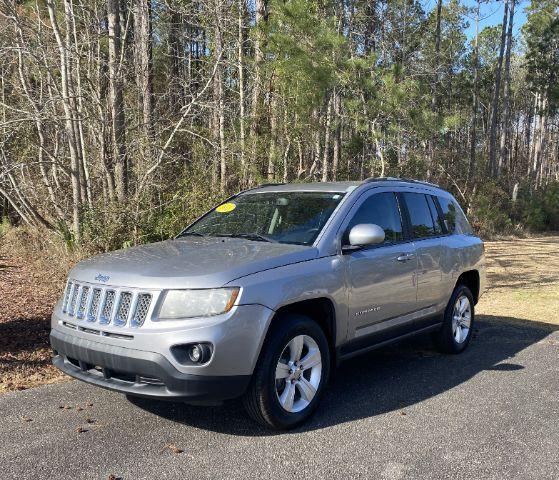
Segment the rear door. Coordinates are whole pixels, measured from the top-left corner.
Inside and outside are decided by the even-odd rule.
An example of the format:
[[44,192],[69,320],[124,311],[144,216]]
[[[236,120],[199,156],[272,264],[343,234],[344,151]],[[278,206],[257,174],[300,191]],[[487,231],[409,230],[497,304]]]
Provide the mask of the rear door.
[[416,286],[414,277],[417,265],[413,243],[407,240],[398,200],[394,192],[387,191],[379,193],[364,194],[364,198],[357,202],[348,216],[344,228],[343,243],[347,245],[349,230],[357,224],[370,223],[376,224],[384,229],[386,236],[384,243],[344,254],[342,258],[346,265],[348,290],[349,338],[359,338],[379,333],[393,327],[399,327],[406,323],[411,323],[412,319],[405,316],[416,309]]
[[432,315],[439,310],[444,293],[442,286],[441,256],[442,246],[442,236],[443,232],[441,222],[433,198],[427,194],[421,193],[401,192],[400,196],[407,211],[410,225],[409,226],[415,247],[417,258],[417,305],[418,313],[424,316]]

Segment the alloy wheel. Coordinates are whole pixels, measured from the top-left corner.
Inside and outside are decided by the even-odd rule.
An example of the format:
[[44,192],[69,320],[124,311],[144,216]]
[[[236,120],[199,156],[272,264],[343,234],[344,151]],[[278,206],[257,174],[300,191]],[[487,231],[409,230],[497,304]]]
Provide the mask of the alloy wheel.
[[471,304],[469,298],[464,295],[460,295],[456,301],[453,312],[452,329],[453,337],[457,344],[463,343],[468,337],[471,326],[472,312]]
[[288,412],[293,413],[299,412],[307,408],[317,393],[322,378],[322,357],[317,342],[311,337],[307,335],[298,335],[291,339],[284,348],[277,364],[275,376],[276,390],[277,397],[282,408]]

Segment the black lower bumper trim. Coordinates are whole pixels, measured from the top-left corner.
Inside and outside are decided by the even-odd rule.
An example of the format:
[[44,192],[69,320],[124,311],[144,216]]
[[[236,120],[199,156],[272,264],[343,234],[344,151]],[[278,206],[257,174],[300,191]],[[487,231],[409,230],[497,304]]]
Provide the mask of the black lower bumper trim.
[[162,354],[109,345],[66,334],[57,330],[52,330],[50,336],[51,345],[55,353],[53,364],[63,372],[77,379],[108,389],[140,397],[190,401],[194,403],[211,403],[241,396],[249,384],[250,376],[205,376],[180,373]]

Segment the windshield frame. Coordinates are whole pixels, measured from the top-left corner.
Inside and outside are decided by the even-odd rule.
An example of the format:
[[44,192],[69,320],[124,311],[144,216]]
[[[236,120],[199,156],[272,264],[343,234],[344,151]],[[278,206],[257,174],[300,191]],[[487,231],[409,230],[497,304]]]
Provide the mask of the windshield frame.
[[[308,193],[318,193],[325,194],[340,195],[341,197],[336,206],[322,227],[318,232],[312,243],[305,243],[281,241],[273,242],[285,245],[295,245],[309,247],[316,247],[337,214],[352,192],[346,190],[328,189],[301,189],[295,188],[290,190],[268,190],[250,189],[239,192],[221,201],[189,224],[174,238],[177,239],[187,237],[189,232],[192,227],[211,213],[220,205],[230,202],[239,197],[245,195],[252,195],[269,194],[273,193],[280,194],[299,193],[303,194]],[[223,237],[207,235],[208,237],[219,238]]]

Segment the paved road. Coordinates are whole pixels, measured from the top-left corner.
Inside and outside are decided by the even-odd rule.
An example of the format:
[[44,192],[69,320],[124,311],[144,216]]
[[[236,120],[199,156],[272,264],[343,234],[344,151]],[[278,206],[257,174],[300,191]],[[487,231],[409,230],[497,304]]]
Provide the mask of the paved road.
[[[308,425],[293,432],[277,434],[262,430],[246,417],[237,402],[223,407],[195,407],[156,402],[130,402],[122,396],[73,381],[0,396],[0,478],[5,479],[107,479],[111,474],[124,479],[207,478],[372,478],[376,479],[441,478],[503,479],[508,478],[559,479],[559,329],[536,324],[523,324],[511,319],[485,317],[479,318],[477,335],[468,351],[460,356],[441,356],[430,349],[429,339],[419,339],[353,359],[341,366],[319,411]],[[165,445],[173,444],[184,452],[175,454]]]

